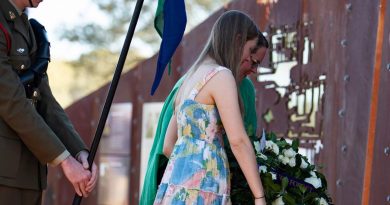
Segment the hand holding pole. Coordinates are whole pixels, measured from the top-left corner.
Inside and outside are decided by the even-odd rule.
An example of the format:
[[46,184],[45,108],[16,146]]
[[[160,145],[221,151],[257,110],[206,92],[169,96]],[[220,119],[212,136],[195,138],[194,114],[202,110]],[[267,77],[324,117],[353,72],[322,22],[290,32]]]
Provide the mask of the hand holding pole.
[[[101,115],[93,141],[91,147],[90,152],[88,157],[89,169],[91,169],[98,147],[108,115],[119,81],[128,52],[134,33],[139,17],[143,3],[143,0],[137,0],[136,4],[129,28],[125,39],[114,75],[109,90]],[[72,205],[80,205],[82,197],[76,194],[75,195]]]

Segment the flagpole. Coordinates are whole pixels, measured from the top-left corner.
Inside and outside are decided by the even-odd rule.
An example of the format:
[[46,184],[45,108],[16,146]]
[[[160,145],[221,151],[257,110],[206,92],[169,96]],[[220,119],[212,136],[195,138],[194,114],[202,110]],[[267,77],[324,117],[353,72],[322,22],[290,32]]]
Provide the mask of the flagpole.
[[[131,21],[120,55],[113,77],[105,103],[102,111],[92,144],[90,150],[89,157],[88,155],[89,170],[91,170],[92,166],[98,147],[102,134],[110,109],[119,81],[128,52],[140,14],[142,6],[144,1],[142,0],[137,0],[133,15]],[[75,194],[74,199],[72,205],[79,205],[82,199],[79,195]]]

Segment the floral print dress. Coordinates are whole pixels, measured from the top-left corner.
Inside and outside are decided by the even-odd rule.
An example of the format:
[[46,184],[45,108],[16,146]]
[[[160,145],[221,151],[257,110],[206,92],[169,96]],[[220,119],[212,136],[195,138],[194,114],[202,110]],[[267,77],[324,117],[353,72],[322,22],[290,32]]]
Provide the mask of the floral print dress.
[[222,136],[224,131],[220,117],[216,106],[203,104],[195,101],[195,98],[203,86],[218,72],[225,69],[224,67],[217,67],[207,74],[202,81],[197,83],[190,93],[189,97],[184,100],[178,107],[177,115],[178,139],[174,147],[160,185],[159,186],[154,204],[159,205],[222,205],[231,204],[230,197],[230,173],[227,159],[223,144]]

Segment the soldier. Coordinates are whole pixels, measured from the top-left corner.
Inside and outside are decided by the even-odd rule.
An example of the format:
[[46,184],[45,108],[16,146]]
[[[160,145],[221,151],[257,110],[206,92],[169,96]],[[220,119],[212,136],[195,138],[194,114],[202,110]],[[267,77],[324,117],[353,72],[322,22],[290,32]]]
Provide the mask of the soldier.
[[[42,190],[46,188],[47,164],[54,166],[60,165],[66,177],[70,181],[78,195],[86,197],[95,188],[97,177],[97,169],[95,163],[92,168],[92,174],[88,169],[88,150],[63,110],[52,95],[47,78],[44,67],[45,61],[47,66],[48,58],[41,54],[48,56],[49,43],[40,35],[41,42],[38,46],[36,32],[30,24],[24,11],[28,7],[37,7],[42,0],[0,0],[0,7],[0,205],[20,205],[41,204],[42,198]],[[31,82],[22,80],[28,74],[32,74]],[[45,29],[41,25],[42,33]]]

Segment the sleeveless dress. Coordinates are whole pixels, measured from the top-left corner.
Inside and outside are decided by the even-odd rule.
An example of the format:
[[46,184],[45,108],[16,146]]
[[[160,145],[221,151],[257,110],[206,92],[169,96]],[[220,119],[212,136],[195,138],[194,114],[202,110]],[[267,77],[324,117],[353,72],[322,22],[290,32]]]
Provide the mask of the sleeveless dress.
[[220,117],[216,106],[203,104],[195,101],[195,98],[204,85],[218,72],[227,68],[221,67],[217,67],[207,74],[202,81],[197,83],[190,93],[178,107],[177,115],[178,139],[174,147],[156,196],[154,203],[156,205],[222,205],[231,204],[230,197],[230,175],[229,166],[223,144],[223,137],[224,131]]

